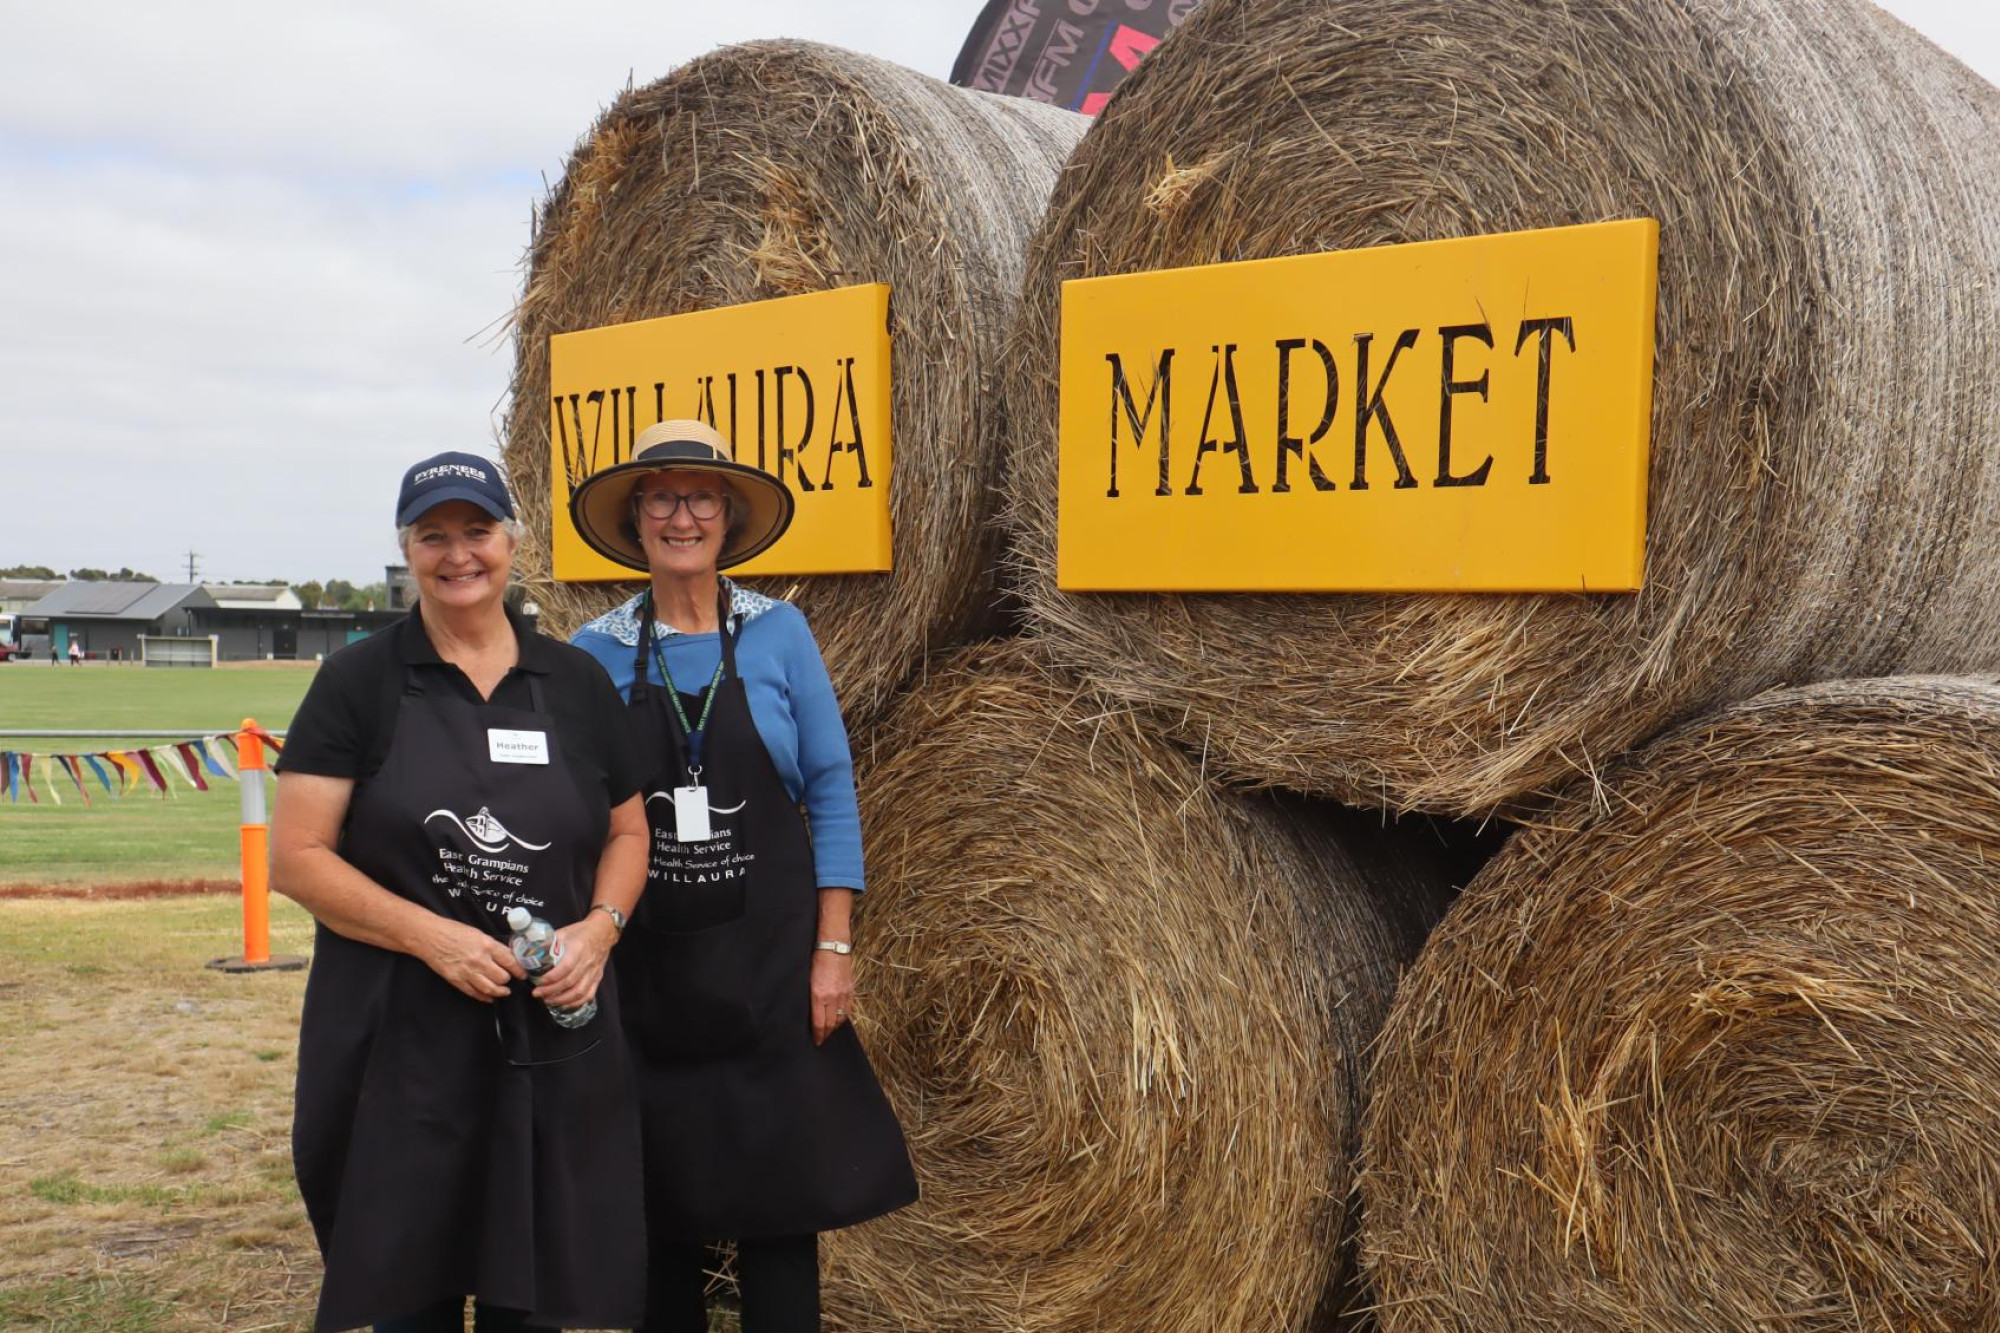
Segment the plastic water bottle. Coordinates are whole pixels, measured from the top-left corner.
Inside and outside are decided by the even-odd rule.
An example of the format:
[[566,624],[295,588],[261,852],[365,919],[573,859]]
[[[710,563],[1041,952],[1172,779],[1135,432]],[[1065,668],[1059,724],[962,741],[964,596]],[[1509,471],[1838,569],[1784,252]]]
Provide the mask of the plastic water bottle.
[[[517,906],[508,910],[506,920],[511,931],[510,948],[534,982],[552,968],[560,957],[560,944],[551,925],[546,921],[533,915],[525,908]],[[552,1004],[546,1005],[554,1022],[565,1029],[576,1029],[587,1025],[596,1015],[598,1007],[594,998],[576,1007],[563,1007]]]

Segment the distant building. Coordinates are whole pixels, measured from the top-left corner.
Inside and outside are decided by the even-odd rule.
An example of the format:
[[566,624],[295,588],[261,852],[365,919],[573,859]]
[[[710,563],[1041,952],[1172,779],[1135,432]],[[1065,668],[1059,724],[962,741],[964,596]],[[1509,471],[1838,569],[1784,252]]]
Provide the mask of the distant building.
[[379,609],[363,611],[308,610],[301,613],[296,655],[299,660],[320,660],[348,644],[364,638],[403,619],[405,612]]
[[47,618],[48,634],[32,646],[41,653],[51,646],[64,656],[73,637],[90,656],[138,660],[140,636],[215,637],[220,660],[317,660],[402,618],[403,612],[386,610],[348,611],[305,609],[296,594],[285,585],[211,585],[73,581],[51,585],[48,593],[23,610],[25,615]]
[[22,613],[42,598],[64,585],[62,580],[51,581],[16,579],[0,579],[0,613]]
[[408,565],[387,565],[385,569],[385,585],[387,589],[387,608],[405,613],[416,604],[416,592]]
[[283,610],[297,611],[303,609],[303,603],[288,585],[218,584],[204,584],[203,588],[219,609],[260,611]]
[[213,609],[214,603],[199,584],[78,580],[60,583],[22,613],[49,621],[49,642],[59,656],[66,656],[71,642],[76,641],[89,656],[108,657],[115,651],[126,659],[137,660],[140,636],[185,636],[208,632],[197,628],[195,616],[201,611]]
[[213,605],[196,615],[197,633],[217,637],[219,660],[291,660],[299,655],[302,603],[287,585],[209,584],[202,588]]
[[399,613],[373,609],[358,611],[306,608],[296,594],[286,585],[209,585],[205,588],[217,605],[197,616],[201,631],[218,636],[221,660],[319,660],[401,618]]

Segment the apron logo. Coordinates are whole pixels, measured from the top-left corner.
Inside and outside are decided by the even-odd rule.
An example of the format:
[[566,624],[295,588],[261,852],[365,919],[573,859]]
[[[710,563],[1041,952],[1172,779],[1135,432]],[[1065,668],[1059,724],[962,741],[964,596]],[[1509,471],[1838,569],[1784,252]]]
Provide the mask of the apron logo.
[[[710,812],[717,814],[732,814],[742,811],[747,804],[747,799],[733,807],[723,808],[710,805]],[[659,791],[649,794],[646,798],[647,803],[657,800],[673,801],[673,794],[669,791]]]
[[550,844],[534,844],[509,830],[484,806],[469,820],[463,819],[453,812],[445,809],[435,810],[422,821],[426,824],[440,817],[446,818],[458,826],[481,851],[495,853],[505,850],[514,842],[531,851],[545,850]]

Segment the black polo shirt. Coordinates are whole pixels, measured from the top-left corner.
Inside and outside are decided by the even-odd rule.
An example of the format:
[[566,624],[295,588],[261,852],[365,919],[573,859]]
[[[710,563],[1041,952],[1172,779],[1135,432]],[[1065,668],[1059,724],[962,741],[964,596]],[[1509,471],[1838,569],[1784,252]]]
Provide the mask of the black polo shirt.
[[462,670],[440,658],[423,624],[420,606],[400,623],[337,651],[321,665],[292,721],[275,766],[277,771],[366,780],[377,773],[388,754],[408,672],[415,672],[427,692],[451,693],[470,703],[529,709],[533,707],[529,676],[540,677],[544,708],[552,715],[554,739],[586,795],[596,784],[614,807],[637,793],[644,776],[632,743],[626,707],[603,668],[584,651],[540,634],[510,610],[507,614],[517,636],[519,660],[485,701]]

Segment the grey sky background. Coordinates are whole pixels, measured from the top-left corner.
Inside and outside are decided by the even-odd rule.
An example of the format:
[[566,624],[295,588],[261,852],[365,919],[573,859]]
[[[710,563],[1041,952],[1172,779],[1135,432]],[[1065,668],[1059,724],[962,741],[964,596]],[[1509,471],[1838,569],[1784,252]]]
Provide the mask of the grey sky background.
[[[944,77],[980,6],[979,0],[904,0],[835,7],[816,0],[650,5],[449,0],[297,6],[261,0],[67,6],[0,0],[0,551],[0,563],[141,568],[165,578],[185,577],[191,547],[203,578],[374,579],[394,555],[391,508],[402,468],[440,448],[496,453],[495,422],[512,364],[503,323],[517,293],[530,213],[572,145],[629,77],[644,83],[720,44],[780,35],[831,41]],[[1891,0],[1887,7],[1991,80],[2000,81],[2000,6],[1964,0]]]

